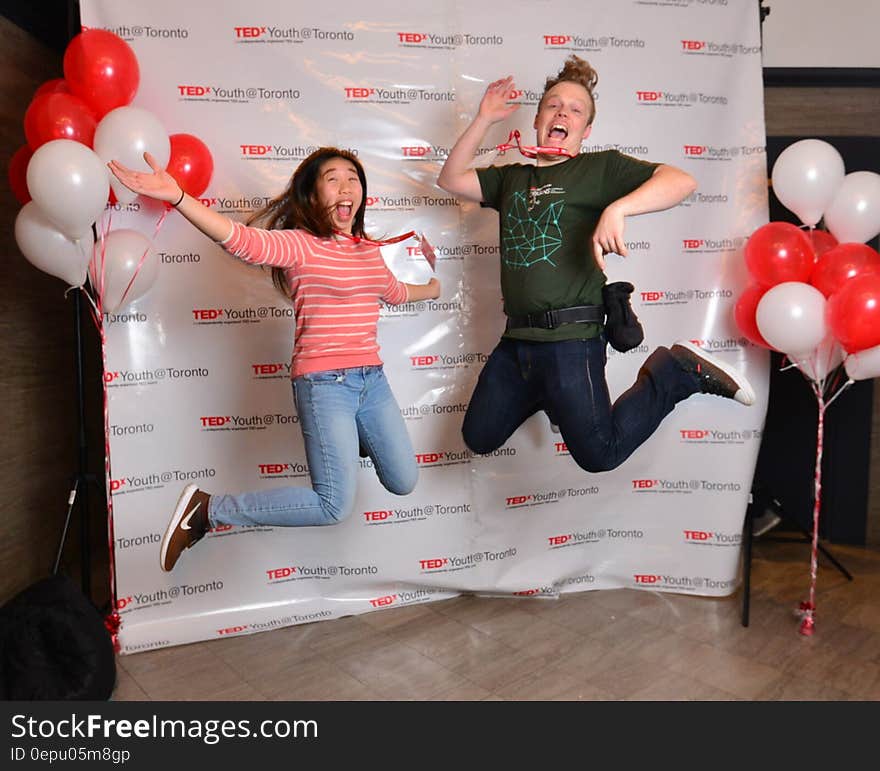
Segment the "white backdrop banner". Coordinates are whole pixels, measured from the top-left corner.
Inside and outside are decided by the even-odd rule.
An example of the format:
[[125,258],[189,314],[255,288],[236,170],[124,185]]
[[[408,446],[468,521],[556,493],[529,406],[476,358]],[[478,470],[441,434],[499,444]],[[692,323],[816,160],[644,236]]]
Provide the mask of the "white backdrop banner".
[[[127,653],[440,599],[466,592],[551,599],[560,593],[621,587],[707,596],[727,596],[738,587],[741,531],[766,410],[768,357],[738,334],[731,311],[747,280],[741,245],[768,216],[758,7],[752,0],[623,0],[619,2],[437,2],[429,5],[339,0],[328,6],[260,0],[212,2],[81,0],[83,26],[108,29],[130,42],[138,58],[142,80],[133,104],[156,114],[169,133],[192,133],[209,145],[216,167],[203,203],[239,221],[283,189],[298,162],[320,145],[333,145],[357,152],[369,178],[367,230],[376,237],[421,229],[436,246],[442,299],[382,309],[379,330],[382,358],[413,440],[421,477],[415,493],[397,499],[382,488],[365,458],[353,513],[342,525],[322,528],[223,528],[213,531],[168,574],[159,571],[159,542],[182,486],[192,481],[210,493],[310,483],[289,381],[293,312],[262,270],[238,263],[172,212],[154,239],[162,271],[149,294],[106,317],[111,478],[122,649]],[[513,73],[520,110],[486,139],[485,162],[514,127],[532,144],[532,121],[546,76],[556,73],[570,52],[588,59],[599,72],[596,121],[584,151],[617,148],[633,156],[679,166],[697,177],[699,190],[673,210],[634,218],[627,223],[628,259],[609,257],[608,278],[635,283],[634,307],[646,330],[644,345],[624,355],[611,351],[607,372],[613,398],[627,388],[653,347],[687,337],[748,372],[759,395],[754,407],[703,395],[686,400],[624,466],[605,474],[589,474],[577,467],[541,412],[522,426],[502,450],[475,458],[460,438],[463,414],[478,373],[502,332],[497,214],[449,196],[434,184],[449,149],[473,117],[488,81]],[[432,274],[414,241],[382,248],[389,267],[403,281],[423,284]],[[111,228],[135,228],[151,238],[161,209],[140,198],[112,210]]]

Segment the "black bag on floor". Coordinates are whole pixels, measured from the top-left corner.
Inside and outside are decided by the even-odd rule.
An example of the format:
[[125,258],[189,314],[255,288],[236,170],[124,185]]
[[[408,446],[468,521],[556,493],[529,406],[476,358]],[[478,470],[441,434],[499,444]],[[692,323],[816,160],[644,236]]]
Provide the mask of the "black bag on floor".
[[603,301],[606,313],[605,334],[607,342],[617,351],[626,352],[638,346],[644,339],[643,329],[630,304],[630,297],[634,289],[633,284],[626,282],[615,282],[604,285],[603,290]]
[[26,588],[0,608],[0,700],[107,700],[111,696],[116,680],[115,654],[110,636],[98,611],[74,583],[64,575],[53,575]]

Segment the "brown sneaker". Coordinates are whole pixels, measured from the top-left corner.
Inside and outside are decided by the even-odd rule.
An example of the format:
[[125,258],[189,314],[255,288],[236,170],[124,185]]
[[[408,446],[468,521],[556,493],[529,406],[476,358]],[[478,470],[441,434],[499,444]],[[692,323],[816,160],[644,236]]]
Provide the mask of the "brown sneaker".
[[196,485],[190,484],[183,491],[177,503],[176,508],[162,539],[160,555],[160,566],[163,571],[167,572],[172,570],[184,550],[189,548],[204,537],[209,528],[208,509],[209,495],[200,490]]
[[670,352],[684,370],[696,375],[700,383],[701,392],[733,399],[747,406],[755,402],[755,394],[751,385],[744,375],[729,365],[688,341],[679,341],[671,347]]

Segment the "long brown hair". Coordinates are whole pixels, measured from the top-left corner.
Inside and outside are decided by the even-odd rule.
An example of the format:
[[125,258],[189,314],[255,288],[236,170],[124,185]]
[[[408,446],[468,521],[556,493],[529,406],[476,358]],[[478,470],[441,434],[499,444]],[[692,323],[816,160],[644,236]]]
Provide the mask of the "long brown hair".
[[595,98],[593,93],[598,81],[598,75],[594,68],[585,60],[572,53],[565,61],[563,66],[555,77],[547,77],[541,101],[548,91],[560,82],[574,82],[584,87],[590,96],[591,108],[591,114],[587,125],[592,124],[596,114]]
[[[352,235],[365,237],[364,224],[367,195],[367,184],[365,172],[361,163],[352,152],[333,147],[321,147],[304,159],[295,171],[283,193],[271,200],[261,209],[255,212],[247,219],[246,224],[255,225],[267,229],[302,229],[318,237],[331,237],[335,231],[328,211],[319,206],[315,195],[318,177],[322,167],[327,161],[337,158],[350,162],[355,168],[361,184],[363,195],[361,203],[354,216],[352,226]],[[272,282],[287,298],[291,295],[282,268],[272,268]]]

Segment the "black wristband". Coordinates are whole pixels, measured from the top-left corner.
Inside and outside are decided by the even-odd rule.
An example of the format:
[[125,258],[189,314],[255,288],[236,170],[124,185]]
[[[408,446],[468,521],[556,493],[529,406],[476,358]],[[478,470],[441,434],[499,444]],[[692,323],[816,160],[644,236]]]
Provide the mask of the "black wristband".
[[171,205],[176,208],[182,202],[184,197],[185,197],[185,193],[182,188],[180,197],[176,202]]

